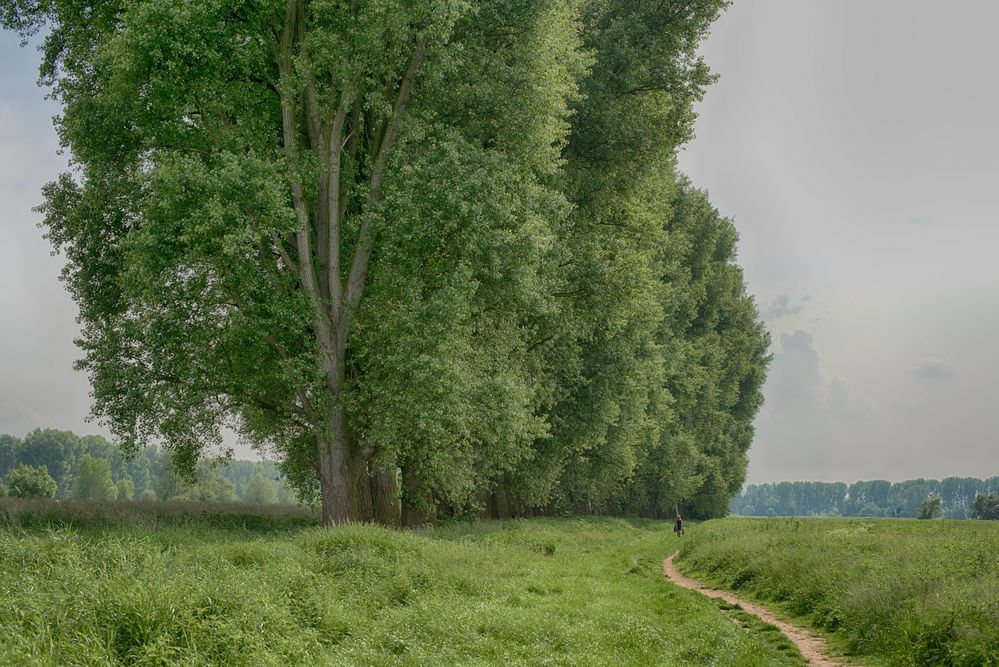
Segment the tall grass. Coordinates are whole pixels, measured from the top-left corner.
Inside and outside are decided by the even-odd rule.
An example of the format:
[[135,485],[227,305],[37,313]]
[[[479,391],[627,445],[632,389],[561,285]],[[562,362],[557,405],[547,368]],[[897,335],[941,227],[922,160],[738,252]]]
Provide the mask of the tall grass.
[[460,524],[425,532],[402,532],[367,526],[296,528],[280,518],[218,528],[216,517],[189,515],[182,521],[137,522],[134,516],[119,524],[54,516],[47,523],[35,516],[23,526],[11,521],[0,533],[0,664],[33,665],[205,665],[800,665],[760,634],[745,633],[705,598],[670,586],[661,576],[661,560],[673,538],[666,524],[600,519],[507,521]]
[[257,504],[238,502],[213,502],[180,500],[160,501],[113,501],[0,498],[0,526],[41,527],[68,526],[83,529],[127,527],[156,529],[161,527],[191,525],[216,528],[270,530],[309,527],[319,525],[319,510],[315,507],[284,504]]
[[708,522],[689,532],[678,561],[684,572],[771,603],[831,634],[848,653],[899,665],[999,665],[999,522],[835,519],[727,519]]

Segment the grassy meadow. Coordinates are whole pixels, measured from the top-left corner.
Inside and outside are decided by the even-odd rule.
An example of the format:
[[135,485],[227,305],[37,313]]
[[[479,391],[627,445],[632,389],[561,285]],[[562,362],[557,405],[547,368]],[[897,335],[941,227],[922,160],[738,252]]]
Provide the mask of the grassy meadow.
[[837,648],[868,663],[898,665],[999,665],[999,522],[785,518],[781,519],[723,519],[700,524],[685,537],[678,564],[683,573],[764,602],[829,634]]
[[767,625],[743,623],[711,601],[666,583],[660,561],[676,543],[668,523],[611,519],[520,520],[461,524],[425,531],[392,531],[367,525],[321,530],[306,510],[274,509],[254,515],[246,509],[166,503],[96,506],[1,500],[0,509],[0,664],[35,665],[179,664],[264,665],[801,665],[800,655]]

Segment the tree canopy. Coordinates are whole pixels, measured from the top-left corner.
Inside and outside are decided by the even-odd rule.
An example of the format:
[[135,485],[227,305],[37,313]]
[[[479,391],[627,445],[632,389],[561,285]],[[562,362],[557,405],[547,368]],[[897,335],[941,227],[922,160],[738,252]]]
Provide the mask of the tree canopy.
[[72,497],[76,499],[90,499],[113,500],[119,495],[117,487],[112,480],[111,467],[107,460],[91,457],[86,453],[78,463],[78,469],[72,493]]
[[770,344],[735,261],[735,228],[676,170],[675,149],[691,137],[694,105],[713,78],[695,50],[725,3],[721,0],[689,0],[652,5],[634,0],[537,0],[340,2],[335,0],[228,0],[167,4],[152,0],[2,0],[2,24],[27,36],[44,29],[42,77],[64,108],[56,124],[73,169],[46,187],[43,209],[48,237],[67,258],[64,279],[80,307],[82,361],[93,383],[95,410],[129,452],[162,441],[182,477],[212,477],[197,461],[221,449],[225,427],[278,458],[285,475],[304,497],[320,497],[325,523],[374,519],[390,524],[431,522],[437,515],[483,511],[497,515],[550,511],[625,511],[658,514],[685,504],[698,516],[719,516],[742,483]]

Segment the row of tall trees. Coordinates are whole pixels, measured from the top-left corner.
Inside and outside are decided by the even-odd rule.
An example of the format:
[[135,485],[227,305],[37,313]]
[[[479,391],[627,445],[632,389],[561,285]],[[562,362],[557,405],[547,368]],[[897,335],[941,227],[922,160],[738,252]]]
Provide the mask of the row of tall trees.
[[695,52],[724,0],[488,0],[471,4],[452,0],[228,0],[166,4],[155,0],[2,0],[4,24],[27,35],[45,29],[41,75],[64,107],[57,127],[74,168],[44,190],[47,235],[68,259],[64,278],[80,306],[82,362],[93,383],[96,412],[128,451],[162,441],[180,471],[192,472],[229,426],[281,461],[281,470],[304,497],[319,497],[325,523],[373,519],[390,525],[423,523],[447,515],[588,511],[657,514],[683,506],[692,516],[721,516],[742,484],[768,356],[768,339],[735,261],[736,231],[676,169],[676,149],[691,137],[693,107],[712,77]]
[[[918,517],[921,505],[929,498],[940,498],[939,515],[945,518],[963,519],[978,516],[974,510],[977,498],[999,493],[999,476],[987,479],[951,477],[940,480],[918,479],[892,483],[886,480],[859,481],[854,484],[814,482],[784,482],[768,484],[749,485],[731,500],[731,514],[747,516],[848,516],[871,517]],[[979,502],[982,510],[986,507],[984,500]]]
[[0,480],[5,480],[10,494],[71,499],[131,500],[136,499],[231,501],[240,500],[259,503],[294,502],[294,495],[273,463],[265,461],[223,460],[201,460],[187,477],[179,473],[172,464],[172,456],[168,450],[145,446],[133,452],[125,452],[101,436],[79,436],[69,431],[52,429],[35,429],[22,439],[6,434],[0,435]]

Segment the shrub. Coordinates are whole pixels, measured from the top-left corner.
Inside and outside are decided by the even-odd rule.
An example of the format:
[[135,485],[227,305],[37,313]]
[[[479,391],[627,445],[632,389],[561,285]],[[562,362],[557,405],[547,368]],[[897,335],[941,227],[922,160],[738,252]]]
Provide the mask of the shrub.
[[55,496],[57,489],[57,482],[49,475],[45,465],[37,468],[31,466],[23,465],[9,471],[7,478],[7,482],[11,496],[25,498],[51,498]]
[[921,503],[918,514],[918,519],[932,519],[938,517],[941,511],[941,498],[939,495],[931,494]]

